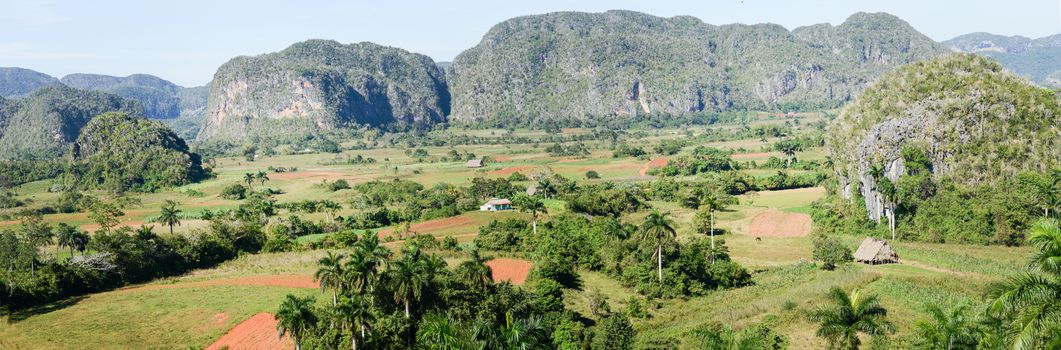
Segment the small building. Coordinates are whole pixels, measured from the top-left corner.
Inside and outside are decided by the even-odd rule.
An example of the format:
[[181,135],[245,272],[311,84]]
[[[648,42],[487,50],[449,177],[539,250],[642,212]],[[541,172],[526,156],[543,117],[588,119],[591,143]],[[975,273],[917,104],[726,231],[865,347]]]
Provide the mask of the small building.
[[480,168],[486,165],[483,159],[473,159],[468,161],[467,160],[466,167],[469,168]]
[[511,201],[507,199],[503,199],[493,198],[486,203],[480,207],[480,211],[497,211],[510,210],[512,209],[512,205]]
[[867,237],[858,248],[854,254],[855,261],[874,265],[878,264],[899,263],[900,259],[898,255],[886,241],[876,239],[871,237]]

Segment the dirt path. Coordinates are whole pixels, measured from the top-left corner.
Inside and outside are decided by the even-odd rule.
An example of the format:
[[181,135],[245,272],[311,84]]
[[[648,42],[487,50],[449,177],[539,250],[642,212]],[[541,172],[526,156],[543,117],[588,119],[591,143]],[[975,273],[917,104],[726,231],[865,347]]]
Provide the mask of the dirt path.
[[486,265],[490,267],[492,272],[492,277],[495,282],[499,282],[507,280],[516,285],[523,285],[534,263],[526,260],[505,258],[497,258],[486,262]]
[[667,159],[655,159],[645,163],[638,171],[639,176],[643,177],[647,176],[647,172],[653,168],[657,168],[665,166],[669,163]]
[[231,329],[216,341],[208,346],[206,350],[218,350],[222,349],[237,350],[271,350],[290,349],[295,348],[290,336],[278,337],[277,328],[278,322],[272,314],[263,312],[255,315],[240,323]]

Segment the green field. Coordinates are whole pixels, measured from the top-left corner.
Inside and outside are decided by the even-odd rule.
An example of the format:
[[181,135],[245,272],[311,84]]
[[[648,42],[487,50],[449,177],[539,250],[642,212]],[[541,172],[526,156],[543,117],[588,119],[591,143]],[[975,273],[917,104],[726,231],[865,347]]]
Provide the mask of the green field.
[[[640,342],[661,337],[684,337],[691,329],[708,322],[721,322],[739,327],[764,322],[788,337],[792,350],[824,347],[804,313],[823,302],[826,292],[835,285],[847,290],[858,287],[880,295],[898,329],[897,341],[911,334],[915,320],[926,318],[925,303],[955,300],[978,300],[987,284],[1021,270],[1032,249],[899,242],[895,246],[905,262],[900,265],[847,265],[835,271],[824,271],[810,265],[812,245],[810,237],[755,239],[747,235],[749,222],[757,215],[770,210],[809,214],[811,203],[826,193],[821,187],[744,194],[738,197],[739,202],[716,214],[732,258],[752,270],[754,285],[688,299],[652,300],[647,302],[650,317],[633,320]],[[352,184],[378,179],[406,179],[430,186],[438,183],[467,184],[475,177],[506,177],[516,171],[521,173],[550,172],[583,182],[586,171],[598,171],[602,181],[650,181],[638,173],[650,160],[631,158],[613,158],[604,141],[590,141],[591,153],[585,157],[552,157],[539,146],[515,144],[459,146],[452,149],[495,159],[482,169],[468,169],[463,162],[420,162],[396,148],[343,151],[345,156],[360,155],[378,160],[374,164],[326,165],[336,155],[316,154],[272,156],[249,162],[241,158],[217,158],[214,178],[200,183],[135,196],[141,203],[125,209],[121,225],[136,226],[150,222],[166,199],[178,201],[186,214],[237,207],[239,202],[218,197],[223,187],[242,182],[242,174],[273,167],[297,167],[298,171],[272,174],[265,186],[282,192],[275,197],[280,203],[309,199],[330,199],[345,205],[339,216],[359,212],[348,205],[352,190],[331,192],[319,184],[344,178]],[[321,295],[315,289],[240,285],[219,285],[137,291],[120,290],[89,295],[14,314],[0,325],[0,348],[22,349],[197,348],[206,346],[237,323],[255,313],[274,311],[284,294]],[[174,285],[247,276],[287,274],[311,275],[316,261],[325,251],[313,250],[282,253],[247,255],[207,270],[198,270],[181,277],[152,282],[147,285]],[[589,315],[588,294],[593,290],[606,296],[613,311],[623,311],[629,299],[638,294],[603,273],[582,271],[583,288],[564,290],[566,307]],[[412,224],[413,231],[440,237],[453,236],[464,245],[474,239],[479,227],[495,219],[530,216],[525,213],[466,212],[460,216]],[[653,201],[652,206],[671,212],[678,225],[679,241],[699,235],[691,226],[694,211],[671,202]],[[18,186],[15,193],[39,207],[57,201],[57,194],[47,192],[47,181]],[[755,139],[711,143],[716,147],[748,153],[770,152],[768,144]],[[685,138],[684,130],[648,130],[649,136],[635,141],[645,147],[660,140]],[[45,215],[47,222],[66,222],[88,228],[92,225],[85,213]],[[206,221],[189,219],[174,229],[180,234],[206,226]],[[542,220],[566,210],[563,200],[546,200],[549,213]],[[805,159],[824,159],[823,150],[810,148],[798,156]],[[468,134],[484,136],[504,134],[505,130],[469,130]],[[444,155],[450,148],[424,147],[433,158]],[[299,243],[320,241],[330,233],[301,237]],[[459,253],[447,256],[450,267],[467,258]],[[623,221],[638,222],[646,213],[631,213]],[[541,136],[541,131],[517,130],[518,136]],[[862,237],[847,237],[845,243],[853,249]],[[748,175],[768,174],[777,170],[750,169]],[[326,214],[308,214],[306,218],[324,221]],[[17,226],[17,221],[0,222],[0,228]],[[564,129],[566,135],[586,132],[578,129]],[[754,156],[743,160],[764,161],[766,156]],[[386,244],[397,250],[399,241]],[[193,197],[189,189],[203,193]],[[381,228],[385,234],[395,228]],[[651,159],[668,157],[654,154]]]

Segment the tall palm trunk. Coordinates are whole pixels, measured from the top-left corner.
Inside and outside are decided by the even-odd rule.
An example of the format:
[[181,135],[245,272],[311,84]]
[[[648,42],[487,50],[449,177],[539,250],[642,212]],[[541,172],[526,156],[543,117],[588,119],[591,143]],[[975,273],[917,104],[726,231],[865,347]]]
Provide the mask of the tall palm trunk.
[[711,240],[712,258],[712,262],[713,260],[715,245],[713,223],[714,223],[713,214],[714,210],[710,210],[710,234]]
[[405,314],[406,318],[410,318],[410,304],[408,298],[406,298],[404,303],[405,309]]
[[357,344],[356,337],[357,336],[353,335],[351,337],[352,346],[352,350],[357,350]]
[[533,219],[532,224],[533,231],[533,235],[537,235],[536,225],[537,221],[537,218],[536,215]]
[[171,224],[170,223],[169,228],[170,234],[173,235],[173,225]]
[[298,337],[293,337],[294,339],[295,344],[295,348],[296,350],[300,350],[301,348],[300,343],[301,339]]
[[337,293],[336,289],[333,288],[332,293],[333,291],[333,306],[337,306]]
[[660,282],[662,283],[662,253],[661,248],[662,250],[662,245],[658,243],[657,249],[658,271],[658,277]]

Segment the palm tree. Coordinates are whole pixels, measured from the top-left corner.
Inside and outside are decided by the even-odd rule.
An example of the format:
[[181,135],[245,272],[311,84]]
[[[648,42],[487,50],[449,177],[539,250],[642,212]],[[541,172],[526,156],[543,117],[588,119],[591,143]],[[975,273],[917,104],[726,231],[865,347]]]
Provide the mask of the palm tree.
[[535,349],[545,349],[549,348],[550,342],[549,336],[541,320],[540,316],[530,316],[529,318],[514,320],[510,312],[506,312],[506,323],[501,330],[502,337],[507,349],[518,349],[522,350]]
[[255,181],[255,175],[251,173],[247,172],[249,173],[245,173],[243,177],[243,181],[247,184],[248,187],[251,187]]
[[488,287],[493,281],[491,268],[487,265],[481,257],[476,246],[470,250],[471,259],[460,264],[457,269],[457,273],[466,281],[474,282],[479,285],[484,289]]
[[452,318],[442,314],[433,312],[424,316],[419,325],[419,329],[416,336],[417,342],[422,349],[429,350],[458,350],[472,348],[466,333],[460,323]]
[[894,326],[886,319],[887,311],[879,302],[878,298],[874,294],[863,298],[859,289],[854,289],[850,295],[839,288],[833,287],[828,294],[833,305],[818,308],[810,314],[810,319],[820,324],[817,335],[826,339],[830,349],[843,350],[856,350],[862,345],[858,334],[880,335],[894,331]]
[[326,211],[328,214],[330,221],[335,221],[335,215],[338,211],[342,209],[342,205],[334,201],[328,200],[323,201],[319,202],[320,209]]
[[419,301],[423,291],[429,283],[430,279],[422,261],[412,256],[407,256],[393,263],[390,277],[393,284],[393,294],[395,302],[399,302],[404,304],[406,317],[410,319],[410,307],[411,303]]
[[1056,219],[1042,218],[1032,227],[1029,242],[1039,250],[1031,260],[1032,266],[1046,274],[1028,273],[1011,278],[1004,283],[992,286],[988,294],[993,299],[988,308],[991,315],[998,317],[1011,319],[1009,332],[1013,349],[1030,349],[1041,348],[1040,343],[1048,339],[1053,332],[1061,331],[1061,294],[1061,230]]
[[657,210],[653,210],[644,220],[641,226],[642,236],[642,240],[649,239],[655,240],[656,250],[655,254],[658,261],[658,274],[660,283],[662,283],[662,246],[665,240],[675,238],[676,236],[675,223],[668,217],[670,212],[661,212]]
[[87,232],[79,230],[75,230],[71,242],[71,248],[79,252],[84,253],[90,240],[90,236]]
[[557,193],[556,187],[551,180],[543,175],[537,182],[537,192],[535,193],[540,193],[544,197],[548,199],[553,198],[551,197]]
[[714,253],[715,248],[714,231],[714,219],[713,215],[715,211],[724,209],[724,205],[722,202],[712,195],[705,195],[701,200],[700,208],[705,208],[709,213],[709,233],[711,241],[711,248]]
[[171,236],[173,233],[173,226],[180,226],[180,215],[182,211],[177,208],[177,203],[171,200],[166,200],[164,205],[162,207],[159,216],[155,220],[155,222],[160,223],[169,227]]
[[254,179],[256,180],[264,187],[265,182],[270,180],[266,173],[263,171],[259,171],[254,175]]
[[932,321],[919,321],[916,325],[916,331],[919,345],[926,349],[939,349],[950,350],[967,349],[971,350],[976,349],[980,338],[973,320],[967,317],[968,303],[960,303],[947,310],[943,309],[937,305],[931,303],[926,309],[932,317]]
[[389,268],[391,252],[390,250],[382,246],[378,236],[374,233],[370,232],[366,232],[358,242],[355,249],[359,250],[364,255],[365,259],[377,277],[383,271]]
[[515,198],[516,204],[521,212],[529,212],[532,216],[532,231],[535,236],[537,233],[537,222],[539,213],[546,213],[547,209],[542,201],[538,197],[524,195],[520,195]]
[[57,241],[57,247],[56,256],[58,260],[58,248],[67,247],[70,249],[70,256],[73,257],[75,247],[79,238],[79,232],[77,228],[71,225],[64,223],[58,223],[55,228],[55,232]]
[[353,296],[349,297],[343,297],[341,302],[335,306],[334,314],[340,321],[344,328],[351,331],[351,342],[352,350],[356,350],[358,337],[353,329],[360,329],[361,340],[365,341],[365,331],[375,319],[368,305],[359,296]]
[[322,292],[328,289],[332,289],[333,299],[333,306],[337,305],[337,295],[341,292],[344,273],[343,268],[343,255],[328,251],[325,256],[318,260],[318,269],[314,275],[314,281],[319,283]]
[[301,341],[317,324],[318,318],[313,309],[314,297],[300,298],[294,295],[288,294],[276,313],[278,337],[282,338],[287,334],[291,335],[295,343],[295,350],[301,350]]

